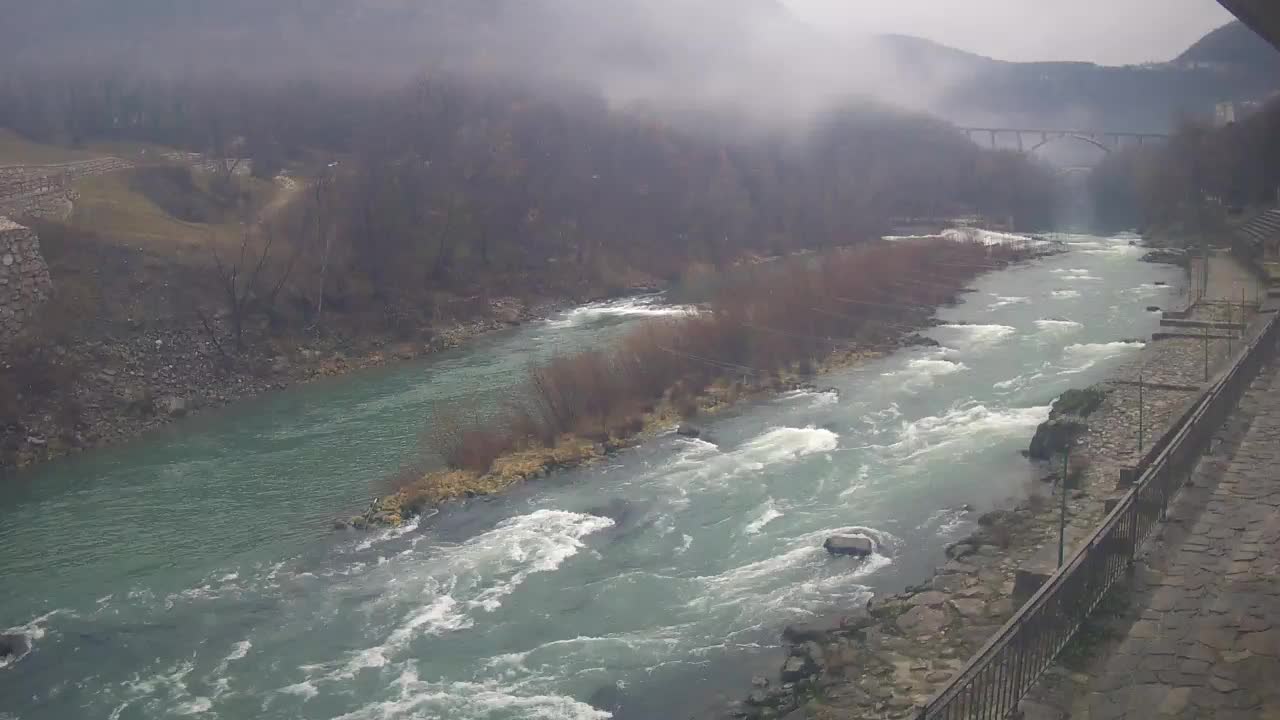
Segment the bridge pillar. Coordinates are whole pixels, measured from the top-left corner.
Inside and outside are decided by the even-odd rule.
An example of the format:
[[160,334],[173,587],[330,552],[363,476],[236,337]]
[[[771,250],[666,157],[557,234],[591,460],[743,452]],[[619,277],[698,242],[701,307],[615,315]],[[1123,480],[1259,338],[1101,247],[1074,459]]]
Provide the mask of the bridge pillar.
[[989,130],[990,139],[990,143],[992,150],[996,149],[997,145],[996,143],[997,139],[997,134],[996,130]]
[[1023,133],[1019,131],[1015,131],[1017,137],[1018,149],[1020,153],[1024,153],[1025,151],[1023,136]]

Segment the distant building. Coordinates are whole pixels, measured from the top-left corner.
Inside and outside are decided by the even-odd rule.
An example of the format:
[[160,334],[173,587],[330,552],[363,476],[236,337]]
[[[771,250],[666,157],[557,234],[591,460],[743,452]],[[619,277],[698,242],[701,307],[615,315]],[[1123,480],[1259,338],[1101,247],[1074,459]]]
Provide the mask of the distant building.
[[1215,118],[1214,123],[1216,127],[1222,127],[1227,125],[1234,124],[1237,120],[1237,107],[1235,102],[1219,102],[1215,107]]

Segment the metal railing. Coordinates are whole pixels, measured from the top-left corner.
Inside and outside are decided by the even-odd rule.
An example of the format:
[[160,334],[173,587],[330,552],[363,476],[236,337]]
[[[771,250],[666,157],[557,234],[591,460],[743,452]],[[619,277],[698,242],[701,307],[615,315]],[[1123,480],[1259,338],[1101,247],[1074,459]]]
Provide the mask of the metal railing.
[[920,720],[996,720],[1010,716],[1117,580],[1128,575],[1141,544],[1164,517],[1171,499],[1191,475],[1199,457],[1208,450],[1215,434],[1231,414],[1267,360],[1275,354],[1280,334],[1280,317],[1272,315],[1256,338],[1238,353],[1234,361],[1189,409],[1182,419],[1167,431],[1159,451],[1144,458],[1138,469],[1138,480],[1097,529],[975,656],[918,713]]

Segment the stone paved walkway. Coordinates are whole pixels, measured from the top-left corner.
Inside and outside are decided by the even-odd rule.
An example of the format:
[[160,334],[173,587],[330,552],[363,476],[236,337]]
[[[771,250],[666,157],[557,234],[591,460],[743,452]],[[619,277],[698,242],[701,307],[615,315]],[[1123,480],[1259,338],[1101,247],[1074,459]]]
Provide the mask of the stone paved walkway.
[[1256,382],[1223,435],[1222,447],[1202,465],[1170,510],[1169,521],[1138,565],[1133,583],[1133,611],[1118,622],[1123,635],[1083,673],[1054,670],[1025,703],[1027,720],[1049,718],[1100,720],[1151,718],[1203,718],[1214,720],[1253,718],[1280,720],[1280,376],[1273,367]]

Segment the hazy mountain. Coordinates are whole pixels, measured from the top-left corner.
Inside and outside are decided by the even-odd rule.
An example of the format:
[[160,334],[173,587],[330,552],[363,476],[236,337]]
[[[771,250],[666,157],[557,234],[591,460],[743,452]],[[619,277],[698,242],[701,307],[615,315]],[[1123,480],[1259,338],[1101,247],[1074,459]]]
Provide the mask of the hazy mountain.
[[1280,52],[1239,21],[1234,21],[1211,32],[1175,59],[1174,63],[1179,65],[1202,64],[1215,64],[1234,69],[1260,73],[1280,74]]
[[424,69],[519,75],[529,81],[586,86],[617,102],[712,108],[776,122],[803,118],[831,103],[862,95],[969,124],[1038,127],[1092,127],[1115,130],[1158,131],[1170,129],[1180,115],[1207,116],[1218,101],[1264,98],[1277,88],[1277,54],[1237,22],[1215,31],[1170,64],[1110,68],[1086,63],[1015,63],[998,61],[906,35],[833,37],[798,22],[775,0],[278,0],[43,0],[9,10],[0,31],[0,62],[11,65],[60,63],[119,64],[153,73],[230,73],[242,80],[304,74],[397,82]]

